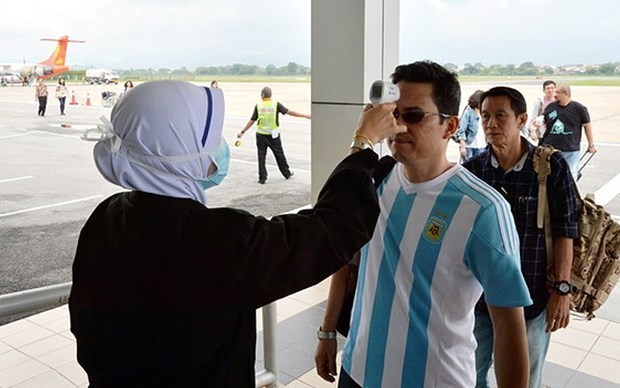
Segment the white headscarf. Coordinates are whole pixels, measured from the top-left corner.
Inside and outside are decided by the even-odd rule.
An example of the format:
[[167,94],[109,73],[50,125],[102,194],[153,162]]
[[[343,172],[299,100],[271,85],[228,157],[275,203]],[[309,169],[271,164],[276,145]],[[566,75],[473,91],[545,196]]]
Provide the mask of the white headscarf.
[[94,157],[97,168],[108,181],[128,189],[179,198],[191,198],[206,205],[206,195],[198,181],[208,180],[213,174],[208,173],[210,165],[216,160],[217,153],[227,146],[222,136],[224,113],[224,101],[222,89],[210,89],[179,81],[154,81],[141,84],[127,92],[111,111],[111,122],[102,117],[102,123],[97,127],[101,135],[96,139],[89,139],[88,130],[82,138],[99,141],[94,148]]

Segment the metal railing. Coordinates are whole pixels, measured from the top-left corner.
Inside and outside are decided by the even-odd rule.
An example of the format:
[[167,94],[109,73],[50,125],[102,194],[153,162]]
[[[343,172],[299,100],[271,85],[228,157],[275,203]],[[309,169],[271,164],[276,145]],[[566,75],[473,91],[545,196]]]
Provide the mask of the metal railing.
[[[4,295],[0,295],[0,319],[12,317],[16,315],[30,313],[45,309],[55,308],[64,304],[68,303],[71,286],[71,282],[22,291]],[[255,379],[257,388],[266,386],[274,388],[278,386],[278,374],[276,336],[277,313],[276,301],[270,304],[262,307],[264,351],[264,369],[256,373]]]
[[71,287],[71,282],[65,283],[12,293],[4,295],[0,295],[0,318],[8,318],[16,315],[35,312],[39,310],[54,308],[62,305],[68,303],[69,295]]

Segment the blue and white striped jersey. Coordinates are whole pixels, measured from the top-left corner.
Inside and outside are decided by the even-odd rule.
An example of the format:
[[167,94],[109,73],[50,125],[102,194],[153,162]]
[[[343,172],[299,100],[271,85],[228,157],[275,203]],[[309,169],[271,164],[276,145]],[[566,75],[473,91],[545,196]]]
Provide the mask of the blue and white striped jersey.
[[402,164],[398,163],[378,189],[381,213],[371,241],[363,248],[350,332],[344,349],[343,368],[362,387],[472,387],[475,383],[474,307],[484,289],[486,301],[492,305],[506,307],[530,305],[531,301],[520,267],[518,238],[509,206],[499,193],[459,165],[428,182],[413,184],[405,178]]

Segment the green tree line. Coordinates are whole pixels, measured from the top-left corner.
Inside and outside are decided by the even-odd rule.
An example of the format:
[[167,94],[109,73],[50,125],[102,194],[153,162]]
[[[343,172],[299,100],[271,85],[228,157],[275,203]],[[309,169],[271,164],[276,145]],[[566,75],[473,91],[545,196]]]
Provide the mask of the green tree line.
[[162,68],[156,69],[138,69],[118,70],[120,78],[134,78],[138,79],[143,78],[178,78],[189,79],[197,77],[220,76],[306,76],[310,75],[310,68],[290,61],[286,66],[277,67],[271,64],[264,67],[239,63],[225,66],[200,66],[193,70],[183,67],[179,69]]
[[579,74],[595,76],[615,76],[620,75],[620,62],[609,63],[593,65],[564,65],[555,67],[549,66],[538,66],[529,60],[517,66],[513,64],[503,65],[496,64],[488,66],[479,63],[466,63],[460,68],[456,65],[452,63],[447,63],[443,65],[453,71],[457,71],[460,75],[481,76],[545,76],[573,74]]
[[[278,67],[271,64],[264,67],[239,63],[225,66],[200,66],[192,70],[186,67],[182,67],[177,69],[165,68],[130,69],[116,70],[121,80],[128,79],[140,80],[159,79],[183,79],[188,80],[224,77],[240,77],[267,76],[302,77],[309,78],[312,68],[291,62],[284,66]],[[519,65],[509,64],[505,65],[495,64],[486,66],[479,62],[475,63],[466,63],[460,67],[452,63],[445,63],[444,66],[464,76],[546,76],[569,75],[604,76],[620,76],[620,61],[594,65],[566,65],[554,67],[536,65],[530,60]],[[71,80],[83,80],[85,70],[73,70],[63,75]]]

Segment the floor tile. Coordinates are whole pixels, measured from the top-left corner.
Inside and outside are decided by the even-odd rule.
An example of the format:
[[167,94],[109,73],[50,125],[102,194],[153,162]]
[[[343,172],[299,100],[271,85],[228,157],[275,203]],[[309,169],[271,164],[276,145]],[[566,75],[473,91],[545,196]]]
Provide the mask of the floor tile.
[[603,336],[617,340],[620,340],[620,323],[610,322],[610,323],[607,327],[603,333]]
[[290,388],[313,388],[313,386],[305,384],[305,383],[299,380],[294,380],[289,383],[290,384],[285,385],[285,387]]
[[34,323],[40,325],[44,325],[49,322],[54,321],[61,318],[68,318],[68,310],[64,308],[55,308],[26,318],[26,320]]
[[313,287],[323,291],[327,293],[329,290],[330,283],[331,281],[331,277],[328,277],[319,283],[314,286]]
[[68,330],[60,332],[58,334],[68,339],[73,342],[77,341],[76,340],[74,335]]
[[57,333],[59,333],[67,331],[70,329],[70,323],[69,318],[68,316],[48,322],[45,326],[46,328]]
[[77,387],[77,386],[55,371],[48,371],[38,376],[18,384],[10,388],[73,388]]
[[7,352],[13,349],[12,347],[2,341],[0,341],[0,354]]
[[28,356],[16,350],[11,350],[0,355],[0,371],[12,368],[22,363],[24,363],[30,360]]
[[[619,388],[620,384],[605,380],[586,374],[580,373],[576,373],[568,383],[567,385],[563,386],[563,388]],[[556,387],[552,386],[554,388]]]
[[554,363],[547,360],[543,369],[543,375],[542,382],[543,386],[548,387],[556,388],[565,387],[570,381],[577,372],[571,368],[568,368],[564,366],[558,365]]
[[298,380],[306,384],[311,387],[318,388],[337,388],[337,375],[336,378],[336,382],[332,383],[328,382],[324,380],[316,373],[316,369],[312,369],[312,370],[303,375],[298,378]]
[[0,326],[0,339],[3,339],[9,336],[11,336],[17,333],[28,330],[39,326],[29,321],[25,320],[19,320]]
[[88,382],[88,377],[85,371],[75,361],[60,366],[56,368],[56,371],[72,382],[77,385],[83,384]]
[[597,339],[597,335],[592,333],[585,332],[568,327],[557,331],[552,334],[551,341],[559,343],[587,351],[591,349]]
[[615,360],[620,361],[620,341],[609,338],[604,337],[600,337],[592,349],[590,353],[596,354],[610,358]]
[[[0,327],[0,388],[13,384],[12,388],[47,388],[88,387],[87,376],[76,361],[76,350],[75,339],[69,330],[69,318],[67,306],[52,310]],[[555,388],[605,388],[620,388],[620,324],[597,318],[591,321],[580,321],[573,318],[569,327],[553,334],[542,382],[547,386]],[[316,344],[316,328],[323,317],[329,284],[329,278],[319,285],[299,292],[278,303],[277,340],[280,386],[296,388],[336,388],[336,384],[326,382],[317,375],[314,366],[314,352]],[[263,369],[262,322],[262,309],[257,311],[257,369]],[[339,337],[339,349],[345,341]]]
[[26,330],[18,332],[4,338],[3,337],[3,341],[7,344],[16,348],[29,344],[54,335],[54,332],[37,325]]
[[325,301],[327,297],[327,292],[321,289],[314,287],[309,288],[301,291],[288,297],[287,299],[293,299],[302,302],[311,306],[321,303]]
[[48,371],[48,368],[39,362],[30,359],[25,362],[8,369],[0,371],[0,383],[3,386],[10,387],[17,384],[31,379]]
[[550,345],[549,350],[547,354],[546,361],[551,362],[564,367],[572,369],[576,369],[583,361],[587,355],[586,351],[574,348],[560,343],[556,343],[552,342]]
[[298,314],[306,310],[312,306],[312,305],[289,298],[278,302],[277,309],[278,322],[282,321]]
[[73,342],[71,345],[64,347],[46,354],[38,358],[41,362],[48,366],[52,368],[56,368],[62,365],[72,362],[76,362],[77,356],[76,346]]
[[45,338],[41,340],[21,347],[19,350],[33,358],[37,358],[44,355],[68,346],[73,342],[66,338],[59,335],[53,335],[53,336]]
[[589,321],[580,319],[573,317],[571,317],[569,328],[588,332],[599,335],[606,329],[610,322],[606,320],[598,318]]
[[595,354],[589,354],[585,359],[581,366],[577,369],[579,371],[592,376],[618,384],[620,384],[620,361],[615,360]]

